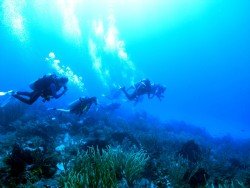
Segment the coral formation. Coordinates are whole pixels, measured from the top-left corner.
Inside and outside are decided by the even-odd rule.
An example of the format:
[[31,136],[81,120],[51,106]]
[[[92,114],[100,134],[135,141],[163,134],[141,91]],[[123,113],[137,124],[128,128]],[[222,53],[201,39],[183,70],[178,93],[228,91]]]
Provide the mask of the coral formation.
[[[104,109],[100,111],[90,111],[84,118],[68,114],[59,114],[46,111],[44,105],[32,106],[31,108],[17,107],[10,105],[0,111],[1,128],[0,139],[0,187],[60,187],[114,187],[231,187],[249,187],[250,158],[249,154],[250,140],[237,140],[228,136],[217,138],[212,137],[204,130],[182,122],[161,122],[145,113],[119,113],[117,110],[111,113],[106,113]],[[17,110],[14,116],[3,115],[8,110]]]
[[183,144],[182,148],[181,149],[178,153],[180,155],[184,158],[188,159],[190,162],[195,163],[199,161],[200,159],[201,161],[202,152],[200,148],[195,142],[194,140],[190,140]]

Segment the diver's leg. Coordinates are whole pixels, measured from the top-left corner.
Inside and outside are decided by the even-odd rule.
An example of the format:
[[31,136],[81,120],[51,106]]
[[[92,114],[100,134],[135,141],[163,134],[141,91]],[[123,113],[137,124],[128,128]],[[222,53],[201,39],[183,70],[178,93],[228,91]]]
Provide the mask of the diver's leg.
[[69,113],[71,111],[67,109],[54,109],[61,112],[65,112]]
[[126,90],[128,91],[132,89],[135,89],[135,86],[131,86]]
[[33,93],[34,92],[16,92],[17,95],[21,95],[31,97]]
[[31,97],[30,96],[30,92],[16,92],[12,94],[13,97],[21,101],[22,102],[26,103],[26,104],[30,103],[28,101],[30,100],[19,95],[23,95]]
[[125,89],[125,88],[120,89],[122,90],[126,97],[130,100],[134,100],[136,96],[136,92],[134,92],[131,94],[128,93]]
[[71,111],[67,109],[63,109],[51,108],[46,109],[49,111],[54,110],[61,112],[69,113]]
[[[21,101],[22,102],[30,105],[34,103],[40,96],[41,95],[40,92],[17,92],[17,93],[12,95],[13,97]],[[25,98],[19,95],[29,96],[29,98]]]
[[130,96],[126,90],[125,89],[125,88],[120,89],[122,90],[122,91],[129,100]]
[[16,94],[15,94],[11,96],[13,96],[13,97],[19,100],[24,103],[29,104],[30,102],[29,103],[30,99],[25,98]]
[[33,104],[41,95],[41,93],[39,92],[33,92],[32,96],[30,98],[30,102],[29,100],[30,104]]

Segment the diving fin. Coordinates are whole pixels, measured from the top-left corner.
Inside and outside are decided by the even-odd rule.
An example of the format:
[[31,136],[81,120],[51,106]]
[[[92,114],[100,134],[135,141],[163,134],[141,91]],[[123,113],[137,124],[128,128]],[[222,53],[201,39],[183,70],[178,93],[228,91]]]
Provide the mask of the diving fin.
[[0,96],[4,96],[9,93],[7,92],[0,92]]
[[47,111],[56,110],[58,109],[55,108],[47,108]]
[[0,96],[4,96],[8,94],[11,94],[15,91],[12,90],[10,90],[6,92],[0,92]]

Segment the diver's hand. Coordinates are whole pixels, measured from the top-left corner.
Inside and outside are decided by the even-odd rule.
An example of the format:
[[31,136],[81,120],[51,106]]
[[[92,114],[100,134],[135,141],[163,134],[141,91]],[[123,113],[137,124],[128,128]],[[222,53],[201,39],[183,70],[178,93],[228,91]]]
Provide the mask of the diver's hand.
[[64,95],[67,91],[68,89],[65,85],[64,88],[61,94],[62,95]]
[[64,86],[64,91],[65,93],[68,89],[68,87],[66,86]]
[[54,98],[52,97],[46,97],[45,98],[44,97],[42,101],[44,102],[49,101],[50,101],[51,98]]

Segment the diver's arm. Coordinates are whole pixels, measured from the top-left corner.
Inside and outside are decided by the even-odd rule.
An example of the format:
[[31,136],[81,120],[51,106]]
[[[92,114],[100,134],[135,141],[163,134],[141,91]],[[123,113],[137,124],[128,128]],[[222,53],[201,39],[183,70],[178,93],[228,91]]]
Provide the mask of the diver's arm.
[[55,109],[58,111],[63,112],[70,113],[70,110],[68,109]]
[[160,101],[162,100],[163,97],[164,99],[164,95],[160,94],[158,95],[157,96]]
[[61,97],[62,95],[66,93],[67,89],[67,88],[65,85],[63,91],[61,93],[57,94],[56,88],[55,84],[51,84],[50,87],[52,94],[53,97],[57,99]]
[[67,109],[63,109],[53,108],[49,108],[46,110],[51,111],[49,110],[54,110],[62,112],[66,112],[69,113],[71,111]]

